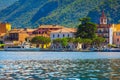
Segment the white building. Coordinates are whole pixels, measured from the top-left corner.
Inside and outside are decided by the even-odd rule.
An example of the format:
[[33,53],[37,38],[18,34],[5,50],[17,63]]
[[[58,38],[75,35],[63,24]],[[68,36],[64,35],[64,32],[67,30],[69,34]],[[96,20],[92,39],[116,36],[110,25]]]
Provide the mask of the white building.
[[[50,36],[51,40],[58,38],[65,38],[63,37],[68,38],[74,38],[75,37],[76,29],[72,28],[61,28],[61,29],[54,31],[51,32]],[[79,44],[69,43],[68,46],[67,50],[80,50],[82,48],[81,44]],[[63,48],[61,44],[59,43],[57,44],[51,44],[51,48],[54,50],[63,50]],[[64,49],[65,49],[65,48],[64,47]]]
[[74,39],[75,35],[76,29],[72,28],[61,28],[61,29],[54,31],[51,32],[50,36],[51,40],[58,38],[60,38],[69,37],[67,38],[73,37]]

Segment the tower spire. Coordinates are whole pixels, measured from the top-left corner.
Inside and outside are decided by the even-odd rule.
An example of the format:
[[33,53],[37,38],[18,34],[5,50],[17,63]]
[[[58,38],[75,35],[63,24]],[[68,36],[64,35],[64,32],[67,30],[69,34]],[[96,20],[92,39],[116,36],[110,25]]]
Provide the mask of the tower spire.
[[100,24],[107,24],[107,16],[106,18],[105,14],[103,9],[102,14],[100,18]]
[[102,17],[106,17],[103,9],[102,14],[101,18]]

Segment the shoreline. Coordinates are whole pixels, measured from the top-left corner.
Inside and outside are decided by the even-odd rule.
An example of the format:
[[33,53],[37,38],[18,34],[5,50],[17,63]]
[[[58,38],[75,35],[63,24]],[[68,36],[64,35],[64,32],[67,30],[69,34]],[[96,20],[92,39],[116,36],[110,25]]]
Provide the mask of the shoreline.
[[97,51],[85,50],[86,49],[80,50],[55,50],[47,49],[35,50],[31,51],[33,50],[8,50],[0,49],[0,51],[3,51],[8,52],[6,51],[15,52],[16,51],[21,52],[25,51],[26,52],[120,52],[120,50],[104,50],[106,51],[102,50],[97,50],[99,51],[95,50]]

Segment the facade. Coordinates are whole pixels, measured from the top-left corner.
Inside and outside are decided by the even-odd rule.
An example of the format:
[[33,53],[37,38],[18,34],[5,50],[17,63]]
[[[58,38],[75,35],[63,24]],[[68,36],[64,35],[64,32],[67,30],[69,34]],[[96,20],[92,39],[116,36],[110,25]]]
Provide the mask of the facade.
[[29,36],[27,32],[22,29],[14,29],[10,31],[9,30],[9,34],[8,32],[6,39],[5,38],[5,42],[12,42],[18,44],[20,44],[26,41],[26,38]]
[[39,36],[50,37],[51,30],[52,31],[53,31],[61,29],[63,26],[55,25],[40,25],[39,28],[34,31],[33,31],[32,35]]
[[[51,32],[50,36],[51,40],[53,40],[59,38],[75,38],[75,34],[77,30],[74,28],[61,28],[61,29],[54,31]],[[68,43],[68,46],[66,48],[62,47],[63,46],[59,43],[56,44],[52,43],[51,46],[52,49],[55,50],[80,50],[82,48],[82,44],[78,44],[80,43],[77,44],[73,43]]]
[[113,39],[113,44],[114,44],[118,47],[120,47],[120,24],[116,24],[112,25],[114,26]]
[[[55,25],[40,25],[38,28],[31,32],[33,33],[29,34],[29,37],[27,38],[29,42],[33,37],[38,36],[50,37],[50,33],[53,31],[61,29],[63,26]],[[51,46],[51,43],[47,44],[42,45],[44,44],[39,44],[39,47],[42,48],[47,48]],[[38,46],[34,44],[32,44],[35,46]]]
[[75,35],[76,29],[72,28],[61,28],[61,29],[54,31],[51,32],[50,36],[51,40],[58,38],[62,38],[66,37],[71,38],[71,37],[74,38],[75,37],[74,33]]
[[3,42],[4,40],[5,33],[2,33],[0,36],[0,42]]
[[97,32],[98,36],[100,36],[106,39],[105,44],[112,44],[113,42],[113,25],[111,24],[107,24],[107,17],[105,15],[103,10],[101,17],[100,18],[100,23],[97,27]]
[[0,23],[0,34],[5,33],[6,33],[11,30],[11,24],[9,23]]

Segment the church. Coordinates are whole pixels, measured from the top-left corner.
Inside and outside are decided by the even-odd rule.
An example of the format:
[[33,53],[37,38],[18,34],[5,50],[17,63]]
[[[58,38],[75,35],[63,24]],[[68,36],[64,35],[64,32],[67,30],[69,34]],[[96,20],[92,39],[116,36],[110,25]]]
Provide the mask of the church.
[[105,11],[103,11],[99,21],[99,24],[97,26],[97,32],[98,36],[100,36],[104,38],[105,38],[105,44],[107,45],[108,44],[112,44],[113,42],[113,25],[111,24],[106,23],[108,22],[107,18],[104,12]]

